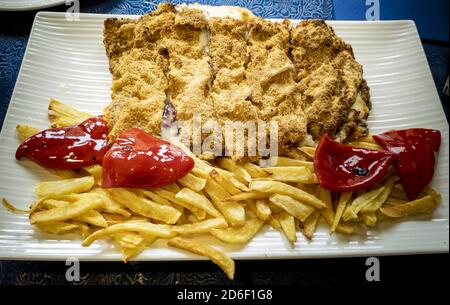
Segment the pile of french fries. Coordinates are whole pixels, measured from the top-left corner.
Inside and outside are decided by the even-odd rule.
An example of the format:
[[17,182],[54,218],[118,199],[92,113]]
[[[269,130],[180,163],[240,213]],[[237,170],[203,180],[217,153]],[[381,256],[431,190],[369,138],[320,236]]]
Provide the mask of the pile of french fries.
[[[273,228],[282,232],[290,242],[296,243],[298,230],[308,239],[312,239],[321,217],[328,225],[330,234],[336,231],[345,234],[353,234],[357,225],[374,226],[380,221],[431,212],[441,201],[440,195],[428,186],[417,200],[409,202],[394,170],[378,185],[366,190],[352,193],[332,193],[320,187],[314,172],[313,160],[315,147],[300,147],[304,160],[276,157],[272,167],[263,168],[253,163],[237,164],[229,158],[220,158],[211,163],[199,159],[187,151],[195,161],[194,170],[176,183],[155,189],[100,188],[102,169],[98,164],[78,171],[53,171],[61,178],[57,180],[37,183],[35,187],[36,201],[28,212],[15,209],[4,199],[3,204],[15,213],[29,213],[30,223],[43,231],[58,234],[76,233],[84,239],[82,245],[87,247],[99,239],[108,238],[120,247],[125,263],[148,247],[157,239],[166,239],[169,246],[205,256],[221,267],[231,280],[234,276],[234,261],[222,252],[208,245],[196,241],[198,235],[209,234],[226,243],[248,243],[266,223]],[[52,127],[76,125],[90,116],[56,100],[51,100],[49,108],[49,119]],[[25,139],[39,131],[34,127],[19,124],[17,131],[21,140]],[[381,149],[370,137],[348,144],[371,149]]]

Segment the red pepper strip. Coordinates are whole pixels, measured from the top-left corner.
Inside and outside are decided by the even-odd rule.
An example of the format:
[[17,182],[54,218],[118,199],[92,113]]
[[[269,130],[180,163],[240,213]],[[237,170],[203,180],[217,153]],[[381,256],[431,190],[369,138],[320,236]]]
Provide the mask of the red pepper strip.
[[437,130],[416,128],[412,129],[391,131],[378,135],[373,136],[374,140],[387,150],[398,156],[398,159],[393,163],[400,177],[401,182],[408,198],[412,200],[416,199],[421,191],[430,183],[433,176],[436,160],[435,154],[439,151],[441,140],[441,133]]
[[332,140],[325,134],[321,139],[316,151],[314,160],[315,170],[321,187],[336,192],[343,192],[356,191],[369,188],[382,180],[395,157],[392,153],[385,151],[378,151],[352,147],[341,144]]
[[74,126],[49,129],[40,132],[24,141],[18,148],[16,152],[16,159],[26,157],[45,167],[56,169],[75,169],[95,164],[101,164],[105,153],[108,149],[107,136],[108,130],[106,122],[102,117],[94,117],[86,120],[78,125]]
[[102,187],[106,188],[117,187],[146,188],[160,187],[177,181],[189,173],[194,166],[194,160],[191,158],[179,148],[167,142],[146,133],[142,130],[137,128],[133,128],[126,131],[116,138],[115,142],[105,156],[103,163],[103,170]]

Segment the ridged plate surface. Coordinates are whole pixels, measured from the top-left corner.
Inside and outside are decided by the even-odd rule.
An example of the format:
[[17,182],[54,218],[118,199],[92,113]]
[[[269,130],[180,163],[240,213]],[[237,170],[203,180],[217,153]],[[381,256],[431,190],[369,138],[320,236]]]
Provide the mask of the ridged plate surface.
[[[312,241],[307,241],[299,232],[296,244],[292,245],[278,232],[266,227],[246,246],[225,245],[209,237],[208,242],[224,249],[233,257],[239,259],[325,257],[448,252],[449,230],[449,189],[448,180],[449,156],[448,127],[415,25],[409,21],[387,22],[331,22],[337,33],[353,46],[358,61],[364,65],[365,76],[371,89],[373,107],[369,120],[369,128],[374,134],[395,128],[422,127],[440,129],[443,140],[436,172],[432,184],[443,195],[443,204],[430,215],[379,224],[374,228],[352,236],[337,234],[329,236],[326,225],[321,224]],[[19,143],[14,130],[17,124],[29,124],[44,128],[48,126],[47,109],[49,98],[54,97],[67,102],[84,111],[100,115],[103,107],[109,103],[111,78],[102,42],[103,19],[112,15],[81,15],[81,20],[77,22],[65,21],[64,14],[43,12],[37,15],[15,89],[0,136],[0,196],[8,198],[14,205],[25,209],[33,200],[33,186],[35,182],[54,178],[28,160],[17,162],[13,156]],[[0,207],[0,259],[15,259],[58,260],[72,256],[87,260],[120,260],[120,253],[106,242],[96,242],[89,248],[80,247],[80,240],[72,240],[38,232],[29,225],[27,217],[13,214]],[[167,248],[161,241],[139,256],[137,260],[165,260],[198,259],[198,257]]]
[[28,10],[39,9],[48,7],[63,4],[67,1],[63,0],[0,0],[0,10],[8,10],[15,11]]

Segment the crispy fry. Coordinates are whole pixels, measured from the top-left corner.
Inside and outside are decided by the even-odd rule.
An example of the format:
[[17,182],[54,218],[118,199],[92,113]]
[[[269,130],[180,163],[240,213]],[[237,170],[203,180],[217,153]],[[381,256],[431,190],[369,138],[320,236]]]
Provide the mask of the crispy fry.
[[314,163],[310,161],[306,161],[300,160],[284,157],[276,157],[275,159],[274,166],[281,167],[306,167],[312,172],[314,172]]
[[5,208],[9,211],[15,214],[28,214],[31,212],[28,210],[24,210],[16,208],[12,205],[10,204],[6,198],[2,198],[2,203]]
[[270,167],[263,169],[270,174],[270,178],[278,181],[289,182],[295,182],[302,183],[306,184],[317,183],[317,179],[311,172],[307,167],[301,166],[303,167]]
[[168,224],[172,224],[176,223],[181,214],[178,210],[170,206],[161,205],[154,202],[145,198],[141,197],[130,191],[126,189],[120,188],[108,190],[115,200],[132,211],[138,214],[157,220],[161,221]]
[[92,196],[88,197],[86,196],[77,201],[64,206],[59,207],[52,209],[43,211],[35,212],[30,215],[30,223],[33,224],[43,222],[62,221],[75,218],[84,214],[89,211],[99,207],[102,203],[100,199],[96,196]]
[[187,187],[191,189],[196,192],[199,192],[204,189],[204,188],[206,184],[206,179],[198,177],[189,173],[187,175],[179,180],[178,181],[182,186]]
[[320,209],[325,207],[325,203],[316,197],[304,191],[287,184],[281,182],[275,181],[254,181],[250,184],[250,188],[257,191],[265,193],[270,193],[281,194],[289,196],[300,201],[308,204]]
[[35,185],[35,193],[38,198],[47,198],[58,199],[68,194],[79,193],[85,192],[91,189],[95,182],[93,177],[83,177],[79,178],[75,178],[62,180],[52,181],[40,182]]
[[101,210],[107,213],[118,214],[128,217],[131,216],[131,213],[120,205],[118,202],[114,201],[109,192],[104,189],[100,188],[95,188],[90,192],[98,195],[102,201],[102,205]]
[[278,216],[278,220],[284,233],[289,241],[293,243],[297,241],[295,225],[295,221],[293,216],[286,212],[282,211]]
[[344,213],[342,217],[345,221],[347,221],[353,218],[356,218],[358,214],[361,210],[362,209],[369,204],[374,200],[384,191],[386,187],[383,186],[366,193],[363,194],[354,199],[352,203],[348,206]]
[[[149,190],[139,190],[140,193],[151,200],[159,204],[164,205],[172,206],[172,204],[165,198]],[[183,208],[182,206],[181,208]]]
[[298,150],[299,150],[308,156],[309,158],[314,159],[315,151],[316,149],[314,147],[304,146],[303,147],[299,147]]
[[276,217],[277,216],[272,214],[270,217],[269,215],[268,222],[272,228],[277,229],[275,230],[280,230],[281,228],[281,227],[280,223]]
[[153,192],[162,197],[166,199],[175,204],[185,208],[191,211],[191,212],[195,212],[199,209],[198,208],[184,202],[176,198],[176,194],[165,190],[163,189],[154,189]]
[[267,198],[267,194],[255,191],[250,191],[248,192],[242,192],[238,194],[234,195],[229,198],[229,200],[234,201],[242,201],[252,199],[258,199]]
[[176,193],[182,189],[175,183],[171,183],[173,184],[169,184],[162,187],[162,189],[163,189],[170,192],[175,193]]
[[234,161],[228,158],[220,158],[218,162],[219,165],[223,168],[233,173],[237,179],[241,182],[245,184],[249,184],[251,182],[252,178],[250,174],[242,167],[237,165]]
[[383,148],[377,144],[375,143],[366,142],[360,141],[355,141],[347,143],[347,145],[359,148],[361,148],[373,150],[383,150]]
[[127,248],[122,248],[122,253],[123,261],[126,263],[132,258],[138,255],[139,254],[153,243],[157,238],[158,237],[150,236],[145,236],[141,242],[137,245],[135,247]]
[[377,221],[377,217],[375,213],[376,212],[361,212],[361,217],[365,225],[371,227],[375,226]]
[[210,233],[214,236],[223,241],[229,243],[245,243],[252,239],[261,228],[264,222],[256,218],[248,219],[243,226],[238,228],[232,227],[224,229],[211,229]]
[[134,248],[136,247],[144,241],[144,237],[141,235],[135,232],[128,231],[124,231],[122,232],[118,232],[114,234],[113,235],[113,236],[115,240],[121,247],[126,248]]
[[399,178],[396,176],[390,176],[386,181],[384,185],[384,190],[374,199],[368,204],[361,209],[362,214],[363,213],[368,213],[377,211],[386,201],[390,194],[392,190],[393,186],[395,182]]
[[269,201],[301,221],[304,221],[311,213],[315,211],[315,208],[309,205],[305,204],[286,195],[275,194],[269,197]]
[[234,278],[235,269],[235,265],[233,260],[223,253],[209,246],[190,240],[179,238],[175,238],[168,241],[168,245],[174,247],[181,249],[186,250],[199,255],[208,257],[224,271],[230,279]]
[[263,221],[265,221],[270,217],[271,213],[271,211],[267,203],[267,199],[258,199],[255,201],[256,213],[257,217]]
[[173,232],[181,235],[199,233],[207,233],[211,230],[218,229],[225,229],[229,226],[228,225],[224,218],[211,218],[213,219],[208,219],[200,222],[175,226],[172,229]]
[[219,173],[218,171],[214,170],[212,172],[211,170],[210,176],[219,184],[229,193],[233,195],[235,195],[241,193],[241,190],[238,188],[231,182],[229,176],[228,178],[220,174]]
[[428,213],[434,209],[436,205],[435,201],[431,195],[426,196],[406,203],[401,204],[397,204],[389,206],[385,206],[380,208],[380,212],[387,216],[395,218],[402,217],[411,216],[419,214]]
[[192,190],[188,188],[184,188],[178,192],[175,197],[176,198],[198,208],[199,209],[203,210],[209,214],[214,217],[220,217],[222,216],[219,212],[209,200],[204,195],[197,193]]
[[51,122],[51,127],[60,127],[77,125],[78,124],[93,116],[94,115],[84,112],[82,112],[72,107],[67,104],[60,101],[52,98],[50,101],[48,108],[49,111],[48,114],[49,121]]
[[205,190],[211,199],[213,203],[229,223],[233,226],[240,226],[244,225],[245,221],[245,211],[243,207],[236,202],[228,200],[230,196],[229,193],[212,179],[209,178],[205,187]]
[[145,235],[156,236],[154,237],[171,238],[174,234],[171,230],[171,226],[163,224],[153,224],[148,222],[136,221],[129,221],[122,223],[118,224],[107,227],[107,228],[96,231],[90,235],[83,241],[82,246],[86,247],[93,243],[96,240],[104,236],[112,235],[118,232],[129,231],[136,232]]
[[264,172],[264,169],[255,164],[248,162],[241,165],[250,175],[253,178],[264,178],[269,176],[265,170]]
[[335,231],[338,225],[346,206],[350,199],[352,195],[352,192],[344,192],[343,194],[342,192],[339,198],[339,201],[337,205],[335,216],[330,231],[333,232]]
[[321,212],[319,211],[315,211],[305,220],[301,229],[303,233],[307,239],[311,240],[315,231],[319,220],[321,215]]
[[[83,222],[97,226],[102,227],[107,227],[108,223],[101,213],[95,210],[90,210],[77,217],[72,218],[78,221]],[[71,205],[73,203],[67,201],[51,199],[48,199],[43,202],[43,206],[44,206],[50,209],[66,207]],[[98,196],[93,197],[88,194],[87,196],[77,197],[81,199],[83,197],[89,200],[94,198],[98,198]]]
[[39,133],[39,129],[35,127],[27,125],[17,125],[16,128],[19,140],[22,142],[29,138],[30,137],[38,133]]

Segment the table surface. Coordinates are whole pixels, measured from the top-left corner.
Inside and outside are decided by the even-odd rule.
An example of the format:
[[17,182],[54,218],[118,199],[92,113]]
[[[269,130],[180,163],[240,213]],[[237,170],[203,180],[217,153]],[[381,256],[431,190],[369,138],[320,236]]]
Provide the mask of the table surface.
[[[315,285],[362,281],[365,270],[365,258],[343,258],[320,260],[289,260],[273,261],[269,264],[265,261],[237,261],[237,274],[235,282],[230,282],[217,267],[208,262],[183,262],[166,263],[157,262],[120,264],[122,263],[83,263],[81,267],[81,284],[282,284],[298,284]],[[439,0],[380,0],[380,19],[412,19],[416,22],[441,100],[448,119],[448,97],[442,93],[445,81],[448,75],[448,2]],[[317,18],[343,20],[366,20],[367,3],[374,3],[378,0],[237,0],[233,1],[219,0],[195,1],[171,1],[175,3],[198,3],[218,5],[237,5],[249,8],[258,15],[268,18],[285,18],[302,19]],[[36,10],[27,12],[0,12],[0,125],[2,125],[25,49]],[[387,281],[444,280],[446,268],[440,268],[448,262],[448,255],[418,255],[410,256],[383,257],[381,262]],[[65,284],[65,264],[60,262],[28,262],[0,261],[0,284]],[[142,14],[154,8],[153,4],[162,1],[122,0],[81,0],[81,12],[123,14]],[[48,11],[65,11],[69,8],[65,5],[44,9]],[[412,272],[408,267],[412,265],[417,266]]]

